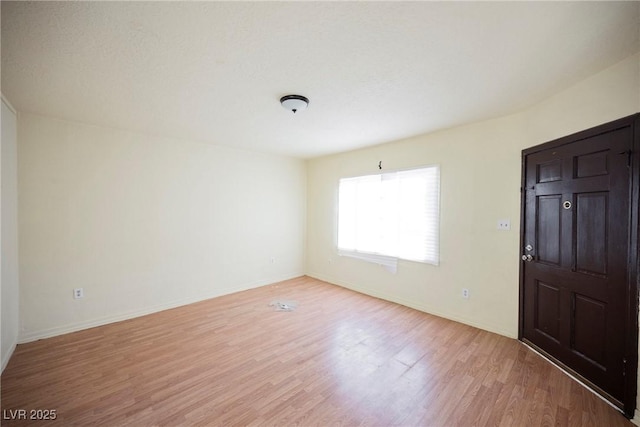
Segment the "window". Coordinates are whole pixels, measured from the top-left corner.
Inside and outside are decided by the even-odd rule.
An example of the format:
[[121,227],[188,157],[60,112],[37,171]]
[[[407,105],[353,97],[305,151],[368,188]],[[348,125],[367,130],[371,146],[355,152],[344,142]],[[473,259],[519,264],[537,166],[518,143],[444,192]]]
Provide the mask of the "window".
[[439,166],[430,166],[423,168],[341,179],[339,183],[338,218],[338,249],[340,255],[351,256],[382,264],[395,271],[398,258],[438,265],[439,259]]

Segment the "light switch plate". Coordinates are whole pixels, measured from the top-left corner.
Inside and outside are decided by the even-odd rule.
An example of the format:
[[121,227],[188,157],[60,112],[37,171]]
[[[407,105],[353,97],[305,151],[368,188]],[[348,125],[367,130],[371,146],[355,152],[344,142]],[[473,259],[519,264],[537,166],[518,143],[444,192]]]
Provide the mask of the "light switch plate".
[[511,229],[510,220],[508,219],[499,219],[497,223],[497,229],[500,230],[509,230]]

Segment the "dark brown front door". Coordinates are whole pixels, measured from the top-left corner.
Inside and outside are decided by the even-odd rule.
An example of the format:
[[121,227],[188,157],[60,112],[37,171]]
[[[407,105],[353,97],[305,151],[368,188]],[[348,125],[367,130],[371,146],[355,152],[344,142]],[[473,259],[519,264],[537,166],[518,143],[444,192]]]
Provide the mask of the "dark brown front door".
[[633,169],[637,156],[633,153],[635,116],[624,119],[523,151],[523,219],[522,238],[520,334],[521,338],[581,377],[629,415],[634,415],[637,357],[637,299],[636,295],[637,231],[637,205],[632,193],[637,191]]

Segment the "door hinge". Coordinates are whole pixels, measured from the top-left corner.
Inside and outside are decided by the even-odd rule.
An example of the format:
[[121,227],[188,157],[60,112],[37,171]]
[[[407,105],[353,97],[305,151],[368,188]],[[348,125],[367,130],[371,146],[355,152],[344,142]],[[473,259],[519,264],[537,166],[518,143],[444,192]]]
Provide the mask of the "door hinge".
[[623,358],[623,376],[626,376],[627,363],[627,359],[625,358]]

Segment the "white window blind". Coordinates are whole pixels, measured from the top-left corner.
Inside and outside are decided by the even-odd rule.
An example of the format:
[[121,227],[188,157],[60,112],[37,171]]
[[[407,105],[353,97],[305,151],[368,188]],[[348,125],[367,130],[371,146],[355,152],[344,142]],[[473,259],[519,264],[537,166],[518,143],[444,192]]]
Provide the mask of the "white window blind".
[[338,218],[338,248],[341,255],[352,256],[381,264],[394,271],[398,259],[403,259],[433,264],[439,264],[439,202],[440,174],[438,165],[423,168],[350,178],[341,179],[339,183]]

